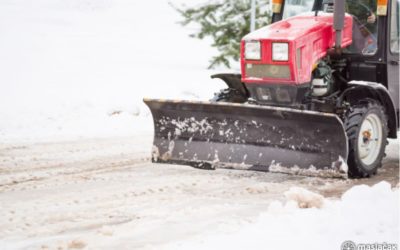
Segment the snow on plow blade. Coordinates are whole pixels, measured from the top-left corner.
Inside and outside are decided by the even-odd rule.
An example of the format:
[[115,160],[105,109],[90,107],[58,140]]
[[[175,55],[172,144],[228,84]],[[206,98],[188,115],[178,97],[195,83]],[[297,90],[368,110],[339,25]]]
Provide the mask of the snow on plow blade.
[[152,112],[155,130],[152,157],[153,162],[164,163],[183,164],[201,168],[213,169],[219,167],[288,173],[312,176],[341,177],[347,177],[347,167],[346,162],[348,150],[347,139],[343,125],[339,118],[332,114],[275,107],[244,104],[180,101],[150,99],[143,99]]

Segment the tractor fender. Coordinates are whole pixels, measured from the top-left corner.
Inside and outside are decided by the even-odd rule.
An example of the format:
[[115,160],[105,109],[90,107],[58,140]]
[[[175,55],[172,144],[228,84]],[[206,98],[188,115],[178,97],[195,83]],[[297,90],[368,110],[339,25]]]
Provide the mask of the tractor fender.
[[229,88],[237,90],[244,96],[249,96],[249,93],[245,85],[241,80],[241,74],[234,74],[228,73],[225,73],[221,74],[217,74],[211,75],[211,78],[214,79],[220,79],[222,80],[226,83]]
[[362,99],[366,98],[370,98],[375,100],[381,103],[385,109],[387,114],[388,120],[388,130],[389,128],[388,137],[391,138],[397,138],[398,119],[395,106],[393,101],[390,96],[389,92],[385,86],[379,83],[372,82],[358,81],[350,81],[346,90],[344,90],[340,98],[340,101],[345,100],[352,104]]

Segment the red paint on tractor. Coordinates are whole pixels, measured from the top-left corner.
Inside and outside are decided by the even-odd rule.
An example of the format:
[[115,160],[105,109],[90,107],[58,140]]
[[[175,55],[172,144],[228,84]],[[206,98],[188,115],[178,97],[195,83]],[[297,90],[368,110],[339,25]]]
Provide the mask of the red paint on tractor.
[[[261,29],[255,31],[244,37],[241,42],[241,61],[242,81],[247,84],[299,84],[306,83],[311,81],[311,74],[315,64],[326,55],[328,50],[334,46],[335,42],[335,32],[333,28],[333,14],[321,14],[318,16],[310,15],[301,15],[289,18],[275,23]],[[258,65],[283,66],[289,67],[290,71],[290,76],[286,78],[268,77],[253,77],[246,73],[249,69]],[[261,45],[261,60],[246,60],[244,50],[245,41],[260,41]],[[288,61],[272,61],[272,42],[288,43],[288,48],[289,52]],[[352,43],[352,17],[346,13],[344,29],[342,33],[342,47],[346,47]],[[270,67],[268,68],[273,73],[278,68]]]

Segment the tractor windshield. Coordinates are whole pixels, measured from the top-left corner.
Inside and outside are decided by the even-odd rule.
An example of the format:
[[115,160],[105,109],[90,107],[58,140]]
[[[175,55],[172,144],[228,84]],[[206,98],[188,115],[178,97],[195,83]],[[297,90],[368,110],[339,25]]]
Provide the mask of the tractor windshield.
[[377,0],[346,0],[346,12],[353,16],[353,44],[344,51],[350,53],[354,53],[366,55],[372,55],[376,53],[377,49],[377,41],[378,27],[377,22],[378,20],[376,15],[377,7]]
[[310,12],[312,9],[312,5],[313,7],[314,0],[286,0],[285,3],[284,11],[283,16],[284,19],[301,14],[306,12]]
[[[378,29],[376,13],[377,9],[377,0],[346,0],[345,7],[347,13],[353,16],[353,44],[343,51],[347,53],[369,55],[374,55],[377,50],[377,39]],[[287,18],[311,11],[315,0],[286,0],[284,9],[283,18]]]

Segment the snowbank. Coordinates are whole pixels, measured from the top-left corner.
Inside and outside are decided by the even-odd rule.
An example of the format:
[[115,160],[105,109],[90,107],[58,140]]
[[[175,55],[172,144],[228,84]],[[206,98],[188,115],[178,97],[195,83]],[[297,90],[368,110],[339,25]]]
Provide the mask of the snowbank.
[[[165,246],[165,249],[284,249],[290,250],[294,249],[337,250],[344,241],[351,240],[357,243],[400,243],[399,236],[399,189],[392,190],[390,184],[386,182],[381,182],[371,187],[364,185],[355,186],[342,195],[341,200],[332,200],[324,199],[319,195],[300,188],[293,188],[286,193],[287,201],[283,203],[278,201],[272,202],[267,211],[261,214],[256,223],[247,224],[235,232],[222,232],[218,234],[203,236]],[[314,207],[321,207],[320,209]]]
[[[208,61],[215,51],[210,47],[208,42],[191,38],[187,35],[193,31],[176,23],[182,19],[166,0],[137,1],[115,0],[38,0],[33,2],[28,0],[1,0],[0,8],[0,142],[57,140],[74,139],[82,137],[99,137],[133,135],[153,132],[148,108],[142,102],[143,97],[198,99],[208,99],[224,85],[217,80],[212,81],[209,76],[214,72],[207,70]],[[175,0],[171,3],[176,4],[189,1]]]

